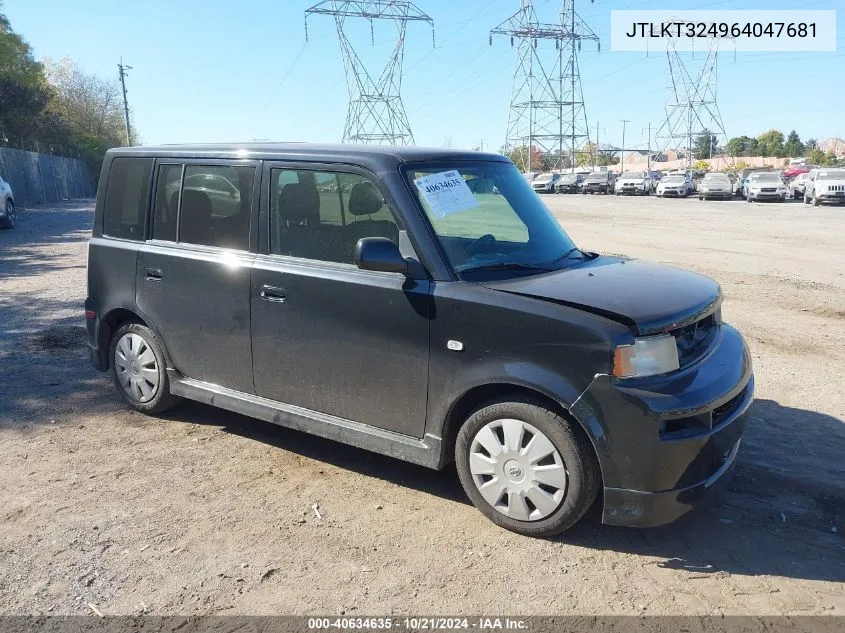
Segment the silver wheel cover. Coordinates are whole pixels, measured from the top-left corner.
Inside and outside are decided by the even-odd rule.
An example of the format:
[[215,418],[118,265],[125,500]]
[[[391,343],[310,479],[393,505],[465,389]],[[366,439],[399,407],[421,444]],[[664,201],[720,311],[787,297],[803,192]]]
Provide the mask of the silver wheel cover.
[[133,333],[127,333],[120,338],[116,346],[113,360],[116,375],[121,386],[129,397],[141,403],[147,403],[154,398],[158,391],[160,379],[157,361],[152,349],[140,335]]
[[478,491],[495,510],[513,519],[524,521],[537,521],[548,517],[558,509],[566,495],[568,474],[559,452],[544,434],[528,423],[514,419],[499,419],[486,424],[475,435],[471,444],[469,456],[469,468]]

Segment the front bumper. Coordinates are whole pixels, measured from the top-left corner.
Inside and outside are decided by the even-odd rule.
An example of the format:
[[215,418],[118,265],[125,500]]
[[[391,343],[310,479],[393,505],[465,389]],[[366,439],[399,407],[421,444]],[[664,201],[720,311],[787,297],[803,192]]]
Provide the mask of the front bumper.
[[678,190],[662,190],[657,193],[657,195],[665,197],[680,197],[687,194],[689,192]]
[[755,192],[749,191],[748,196],[751,200],[784,200],[786,196],[786,192],[779,193],[777,192]]
[[818,200],[823,203],[837,203],[841,204],[845,203],[845,195],[836,195],[832,193],[822,194],[816,196]]
[[729,199],[733,197],[733,191],[709,191],[705,192],[703,191],[698,193],[705,199],[716,198],[720,198]]
[[647,192],[646,188],[642,185],[622,186],[621,187],[617,185],[616,190],[617,193],[626,194],[634,194],[641,195]]
[[729,477],[733,469],[740,443],[748,423],[747,411],[753,399],[754,383],[749,351],[741,335],[733,327],[722,324],[715,341],[704,357],[692,365],[670,375],[634,380],[620,380],[604,375],[597,376],[570,411],[590,432],[601,466],[604,489],[603,523],[640,527],[656,526],[672,522],[707,500]]

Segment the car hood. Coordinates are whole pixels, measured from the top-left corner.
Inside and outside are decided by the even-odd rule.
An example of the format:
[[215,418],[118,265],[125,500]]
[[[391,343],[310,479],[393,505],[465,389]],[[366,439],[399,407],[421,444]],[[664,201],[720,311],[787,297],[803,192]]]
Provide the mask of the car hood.
[[500,281],[481,282],[483,286],[491,289],[553,302],[591,312],[620,322],[631,328],[634,333],[642,335],[662,332],[689,324],[716,310],[721,303],[722,295],[719,284],[709,277],[677,268],[645,261],[611,256],[599,256],[584,265],[543,274]]
[[686,184],[685,181],[671,182],[666,181],[668,182],[660,182],[658,186],[674,188],[678,187],[682,187]]
[[757,188],[784,187],[783,181],[748,181],[747,185],[751,188]]
[[645,182],[646,178],[624,178],[617,180],[617,184],[626,184],[624,183],[639,184]]

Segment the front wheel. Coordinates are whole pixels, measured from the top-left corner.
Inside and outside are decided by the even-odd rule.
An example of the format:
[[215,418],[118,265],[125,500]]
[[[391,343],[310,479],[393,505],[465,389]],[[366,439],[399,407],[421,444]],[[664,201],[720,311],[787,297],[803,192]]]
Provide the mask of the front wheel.
[[16,215],[14,203],[10,200],[7,200],[5,204],[5,214],[6,218],[3,224],[3,228],[11,229],[15,227],[16,221]]
[[812,197],[812,204],[817,207],[820,206],[820,202],[819,198],[815,195],[815,191]]
[[513,400],[493,403],[476,410],[468,419],[459,432],[456,444],[456,464],[462,486],[473,503],[484,515],[499,526],[526,536],[547,537],[561,533],[579,521],[594,502],[600,487],[600,475],[598,463],[592,448],[580,429],[571,422],[553,411],[527,400]]
[[130,322],[119,327],[112,338],[110,347],[111,370],[114,383],[124,400],[133,408],[147,414],[154,415],[164,412],[179,403],[180,399],[170,393],[165,358],[162,347],[152,330],[138,323]]

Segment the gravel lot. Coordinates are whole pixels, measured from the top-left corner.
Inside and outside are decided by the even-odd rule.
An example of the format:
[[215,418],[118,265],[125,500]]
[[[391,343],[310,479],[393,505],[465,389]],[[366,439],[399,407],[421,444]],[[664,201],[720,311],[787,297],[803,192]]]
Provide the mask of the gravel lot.
[[746,335],[754,354],[758,393],[734,482],[716,504],[672,526],[647,531],[602,527],[594,511],[581,526],[554,541],[529,540],[498,529],[467,503],[453,469],[438,473],[196,404],[186,404],[161,419],[146,418],[125,408],[107,378],[89,368],[84,342],[85,255],[92,208],[88,200],[20,212],[18,229],[0,234],[0,613],[90,614],[92,605],[104,614],[284,613],[379,614],[387,613],[640,614],[845,614],[845,313],[845,209],[773,204],[576,196],[544,198],[578,244],[587,248],[680,265],[716,277],[727,294],[722,315]]

